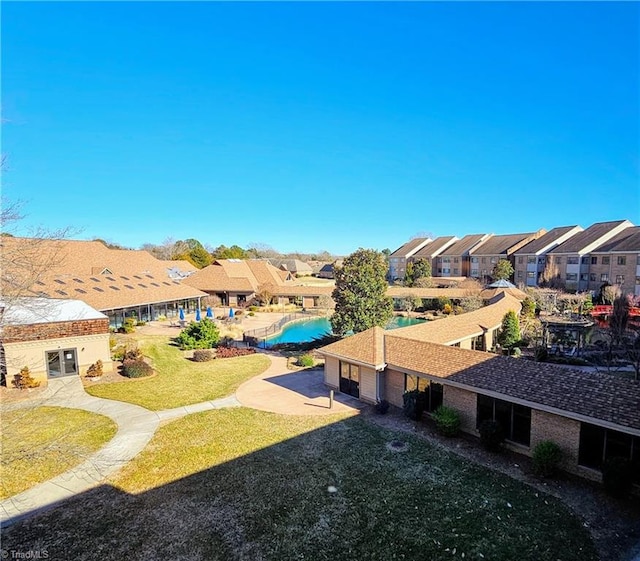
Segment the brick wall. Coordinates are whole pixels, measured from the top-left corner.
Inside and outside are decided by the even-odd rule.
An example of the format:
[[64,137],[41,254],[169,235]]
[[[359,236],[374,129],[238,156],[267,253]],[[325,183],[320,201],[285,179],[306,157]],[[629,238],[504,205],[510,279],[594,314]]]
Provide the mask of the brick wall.
[[387,369],[384,378],[384,393],[383,398],[387,399],[391,404],[399,407],[403,407],[404,381],[404,374],[395,370]]
[[477,434],[476,429],[476,423],[477,395],[476,393],[446,385],[445,384],[444,389],[443,404],[453,408],[459,412],[461,421],[461,430],[473,434]]
[[563,452],[562,468],[575,472],[577,468],[580,430],[580,422],[543,411],[532,409],[531,414],[531,440],[530,447],[532,452],[538,443],[544,440],[551,440],[560,446]]
[[59,322],[24,325],[10,325],[4,327],[3,339],[5,343],[32,341],[102,334],[109,333],[109,320],[105,318],[103,319],[79,320],[75,321]]

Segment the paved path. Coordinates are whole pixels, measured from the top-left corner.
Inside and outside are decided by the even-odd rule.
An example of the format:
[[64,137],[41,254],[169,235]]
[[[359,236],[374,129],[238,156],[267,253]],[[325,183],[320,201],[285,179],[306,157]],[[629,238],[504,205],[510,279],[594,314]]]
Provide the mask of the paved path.
[[327,415],[339,413],[354,412],[365,406],[363,402],[337,392],[334,396],[333,407],[329,409],[329,391],[324,384],[323,371],[318,369],[293,372],[287,369],[287,359],[275,353],[264,353],[270,355],[271,365],[265,372],[252,378],[241,385],[236,392],[235,396],[241,405],[255,409],[282,414],[295,415]]
[[317,370],[294,372],[287,370],[286,359],[274,353],[268,353],[272,363],[264,373],[244,383],[234,395],[224,398],[155,412],[133,404],[94,397],[85,393],[80,377],[69,377],[50,380],[46,389],[31,399],[4,405],[4,410],[40,406],[44,405],[80,409],[107,416],[117,423],[117,433],[107,444],[81,464],[60,475],[0,502],[0,523],[5,526],[34,513],[49,508],[59,502],[94,487],[121,468],[143,450],[155,433],[161,422],[170,421],[193,413],[231,407],[244,406],[277,413],[301,415],[324,415],[358,410],[364,404],[350,397],[336,394],[333,407],[329,409],[328,391],[324,385],[322,372]]

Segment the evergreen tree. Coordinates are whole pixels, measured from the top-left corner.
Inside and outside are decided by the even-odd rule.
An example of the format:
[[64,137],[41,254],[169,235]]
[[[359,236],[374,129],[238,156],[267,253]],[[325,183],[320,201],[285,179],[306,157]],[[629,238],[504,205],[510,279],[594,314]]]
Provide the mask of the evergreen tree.
[[357,333],[375,326],[385,326],[393,315],[392,299],[386,296],[387,284],[386,279],[387,265],[383,254],[374,250],[369,250],[361,248],[344,259],[343,266],[335,269],[335,279],[336,285],[332,295],[335,302],[335,312],[331,318],[332,329],[335,334],[343,335],[350,331]]
[[516,345],[521,340],[518,317],[514,311],[510,310],[505,315],[503,318],[501,328],[498,337],[498,341],[502,347],[509,349]]
[[514,272],[513,267],[509,261],[505,259],[500,259],[496,264],[492,272],[492,277],[494,281],[501,280],[509,280]]

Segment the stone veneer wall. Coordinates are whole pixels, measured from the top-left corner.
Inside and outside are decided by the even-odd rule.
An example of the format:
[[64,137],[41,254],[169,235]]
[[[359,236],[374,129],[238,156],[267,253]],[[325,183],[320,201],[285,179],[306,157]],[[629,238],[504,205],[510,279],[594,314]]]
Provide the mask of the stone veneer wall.
[[51,339],[61,339],[69,337],[79,337],[109,333],[109,322],[108,318],[100,319],[79,320],[60,322],[31,324],[29,325],[8,325],[4,327],[3,339],[5,343],[33,341]]

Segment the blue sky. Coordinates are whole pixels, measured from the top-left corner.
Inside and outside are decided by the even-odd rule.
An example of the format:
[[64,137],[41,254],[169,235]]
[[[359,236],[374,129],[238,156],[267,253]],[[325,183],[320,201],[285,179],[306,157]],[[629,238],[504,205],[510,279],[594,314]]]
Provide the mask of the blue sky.
[[3,178],[3,197],[24,202],[19,234],[39,224],[52,229],[73,226],[81,239],[101,238],[131,247],[164,240],[194,238],[209,245],[264,243],[282,251],[329,251],[344,255],[360,247],[396,248],[418,232],[457,236],[480,232],[513,233],[626,218],[640,225],[639,3],[633,2],[538,2],[312,3],[124,2],[2,3],[2,151],[9,159]]

